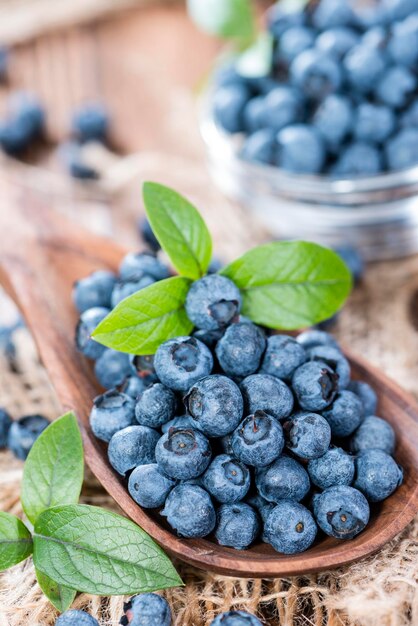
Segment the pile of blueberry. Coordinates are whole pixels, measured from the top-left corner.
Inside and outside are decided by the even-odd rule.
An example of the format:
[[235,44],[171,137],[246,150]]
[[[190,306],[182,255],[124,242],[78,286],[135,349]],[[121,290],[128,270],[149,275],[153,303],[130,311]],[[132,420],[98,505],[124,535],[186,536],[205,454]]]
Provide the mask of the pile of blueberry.
[[338,178],[373,175],[386,171],[401,170],[418,164],[418,5],[416,0],[382,0],[370,8],[347,0],[322,0],[308,4],[305,9],[288,13],[277,3],[267,14],[267,26],[274,39],[271,75],[255,78],[241,76],[234,65],[221,68],[216,77],[212,106],[216,122],[229,133],[241,133],[245,136],[240,154],[243,159],[273,165],[293,173],[315,174],[322,173]]
[[22,460],[26,459],[35,441],[43,431],[49,425],[49,421],[43,416],[38,414],[26,415],[17,420],[13,420],[5,409],[0,408],[0,448],[9,448],[17,458]]
[[108,461],[126,480],[130,495],[142,508],[159,509],[172,528],[183,538],[213,536],[221,545],[243,550],[260,539],[271,544],[277,551],[288,554],[304,551],[314,542],[319,527],[325,534],[342,539],[352,538],[364,529],[370,517],[369,503],[385,500],[402,483],[402,471],[392,457],[396,441],[392,426],[376,415],[377,395],[367,383],[350,380],[350,366],[333,337],[320,329],[307,331],[296,337],[271,334],[240,315],[241,295],[233,281],[214,273],[192,283],[186,302],[186,311],[196,329],[191,336],[173,338],[161,344],[154,356],[133,356],[108,349],[91,339],[93,329],[121,299],[140,287],[168,276],[169,270],[152,254],[129,254],[121,262],[119,278],[109,272],[97,272],[75,284],[74,301],[81,314],[75,340],[82,353],[95,361],[96,378],[107,391],[95,399],[89,422],[96,437],[108,444]]

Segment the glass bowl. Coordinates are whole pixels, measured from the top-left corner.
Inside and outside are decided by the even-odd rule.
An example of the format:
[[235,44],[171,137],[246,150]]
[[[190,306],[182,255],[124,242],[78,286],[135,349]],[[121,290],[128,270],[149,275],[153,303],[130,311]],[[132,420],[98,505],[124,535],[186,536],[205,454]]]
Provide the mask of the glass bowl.
[[275,237],[305,239],[329,246],[354,245],[366,260],[373,260],[395,258],[418,252],[418,166],[405,170],[368,177],[358,177],[354,179],[332,179],[325,176],[316,176],[291,174],[272,166],[247,162],[238,157],[243,136],[226,134],[214,121],[211,112],[210,91],[202,97],[199,109],[200,115],[200,129],[206,148],[210,172],[215,182],[225,195],[253,211]]

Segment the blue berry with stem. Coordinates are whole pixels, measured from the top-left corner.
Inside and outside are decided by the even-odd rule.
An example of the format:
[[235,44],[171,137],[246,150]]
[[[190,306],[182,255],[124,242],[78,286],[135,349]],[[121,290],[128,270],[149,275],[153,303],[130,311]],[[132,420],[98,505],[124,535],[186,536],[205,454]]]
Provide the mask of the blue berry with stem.
[[176,391],[186,391],[191,387],[200,379],[210,374],[213,367],[213,359],[212,354],[206,345],[194,337],[182,336],[167,341],[160,345],[156,353],[154,361],[154,365],[156,373],[161,382],[170,388]]
[[181,480],[187,480],[198,477],[205,471],[209,464],[211,459],[211,449],[209,441],[203,434],[196,430],[181,428],[172,428],[160,438],[156,447],[156,459],[159,466],[164,473],[170,477]]
[[185,306],[187,314],[189,318],[197,328],[207,330],[215,330],[229,325],[239,313],[241,306],[241,295],[239,290],[233,282],[226,277],[216,274],[210,274],[194,282],[191,286],[187,295]]
[[214,458],[202,478],[202,485],[210,494],[216,500],[221,503],[233,503],[238,502],[245,497],[250,487],[251,479],[249,470],[243,463],[226,454],[222,454]]
[[338,380],[338,376],[326,363],[319,361],[310,361],[297,368],[292,379],[292,387],[301,408],[308,411],[320,411],[324,409],[334,401],[339,389]]
[[286,446],[290,450],[297,456],[303,459],[313,459],[321,456],[328,450],[331,440],[331,429],[326,419],[320,415],[315,413],[302,413],[285,423],[284,428],[286,439]]
[[280,500],[271,512],[268,517],[265,524],[265,533],[268,541],[273,547],[277,551],[284,554],[293,554],[302,552],[308,549],[314,541],[317,533],[317,527],[314,518],[307,508],[297,502],[290,500]]
[[281,455],[284,445],[284,439],[283,430],[279,422],[273,417],[262,411],[256,411],[253,415],[247,416],[234,432],[231,441],[231,445],[234,455],[245,464],[257,467],[262,467],[268,465]]
[[316,496],[313,504],[315,519],[322,530],[328,535],[340,539],[352,539],[362,531],[368,523],[370,515],[370,510],[369,505],[364,495],[356,489],[345,485],[338,485],[326,489],[320,494]]

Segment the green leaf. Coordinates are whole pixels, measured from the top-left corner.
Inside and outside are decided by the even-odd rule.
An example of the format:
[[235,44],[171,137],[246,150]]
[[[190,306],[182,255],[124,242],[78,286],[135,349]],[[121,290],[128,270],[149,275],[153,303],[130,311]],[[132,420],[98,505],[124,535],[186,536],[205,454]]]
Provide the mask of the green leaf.
[[203,219],[195,207],[182,196],[173,190],[163,185],[151,182],[145,182],[143,188],[143,197],[146,210],[152,228],[161,246],[180,275],[196,280],[205,274],[210,264],[212,253],[212,242],[210,234]]
[[39,514],[54,505],[77,503],[80,495],[83,479],[83,447],[80,433],[74,413],[70,412],[49,425],[42,433],[33,446],[25,463],[22,485],[21,498],[23,508],[29,520],[34,524]]
[[273,38],[270,33],[265,32],[260,34],[256,42],[239,56],[235,66],[238,73],[248,78],[264,76],[269,74],[272,68],[273,50]]
[[55,608],[61,613],[66,611],[72,604],[78,591],[74,590],[59,584],[54,581],[46,575],[36,569],[35,572],[38,583],[43,592],[48,598]]
[[271,243],[253,249],[225,268],[220,273],[230,278],[242,290],[243,302],[243,314],[258,324],[277,329],[297,329],[317,323],[332,316],[343,304],[350,292],[352,281],[350,272],[340,257],[333,251],[313,243],[297,241]]
[[181,585],[182,581],[168,558],[157,544],[139,527],[127,519],[109,511],[86,505],[69,505],[52,508],[42,513],[36,522],[34,536],[34,562],[37,569],[62,585],[84,592],[99,595],[121,595],[152,591]]
[[251,0],[187,0],[188,11],[191,18],[199,28],[208,33],[226,39],[234,39],[238,41],[241,46],[247,45],[254,39],[256,28],[255,17]]
[[33,552],[33,547],[31,534],[22,521],[13,515],[4,512],[0,512],[0,571],[3,571],[14,565],[26,559]]
[[177,336],[187,335],[191,332],[193,325],[188,318],[184,307],[184,303],[190,286],[190,280],[184,277],[173,277],[153,284],[139,291],[120,302],[113,310],[98,326],[92,335],[95,340],[110,348],[131,354],[146,355],[155,353],[159,345],[164,341]]

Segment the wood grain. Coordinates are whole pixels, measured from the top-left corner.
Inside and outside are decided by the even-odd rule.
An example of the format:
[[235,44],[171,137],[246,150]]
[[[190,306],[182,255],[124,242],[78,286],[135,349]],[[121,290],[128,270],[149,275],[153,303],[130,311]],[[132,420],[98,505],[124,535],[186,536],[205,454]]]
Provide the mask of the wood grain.
[[329,538],[318,540],[311,549],[300,555],[290,557],[278,554],[265,544],[259,544],[246,551],[241,552],[219,546],[210,540],[183,540],[173,535],[159,515],[142,510],[129,497],[123,481],[108,464],[105,445],[95,439],[90,430],[88,420],[92,398],[100,391],[92,376],[90,364],[74,349],[73,338],[76,315],[71,302],[71,288],[73,281],[98,268],[115,268],[125,250],[111,242],[83,232],[74,224],[65,221],[34,200],[23,190],[7,186],[6,181],[0,181],[7,198],[8,211],[0,210],[0,228],[3,235],[0,257],[0,279],[19,306],[34,336],[42,359],[64,410],[74,409],[77,413],[84,440],[86,461],[99,480],[124,511],[172,555],[200,568],[242,577],[272,577],[309,573],[336,567],[356,560],[375,552],[396,535],[411,521],[418,509],[418,408],[412,398],[401,390],[395,383],[370,366],[361,358],[348,353],[355,377],[369,382],[377,391],[379,398],[379,414],[392,424],[397,434],[396,458],[405,469],[405,481],[393,496],[380,505],[374,507],[370,523],[365,531],[349,543]]

